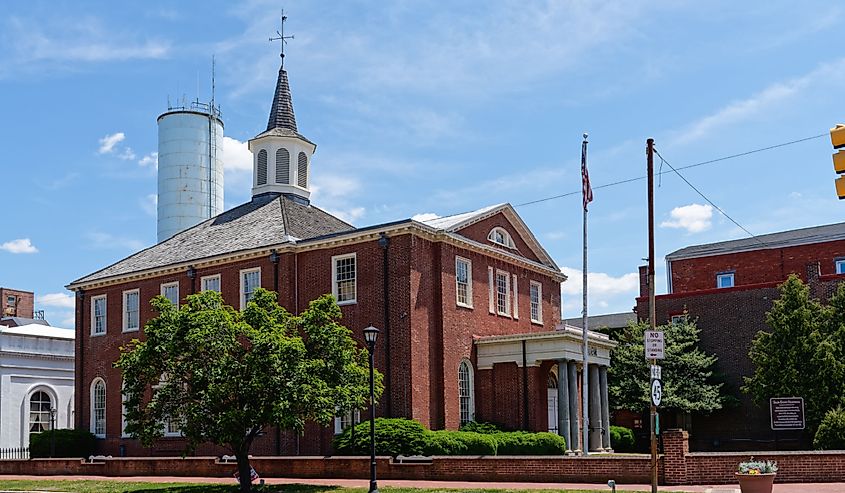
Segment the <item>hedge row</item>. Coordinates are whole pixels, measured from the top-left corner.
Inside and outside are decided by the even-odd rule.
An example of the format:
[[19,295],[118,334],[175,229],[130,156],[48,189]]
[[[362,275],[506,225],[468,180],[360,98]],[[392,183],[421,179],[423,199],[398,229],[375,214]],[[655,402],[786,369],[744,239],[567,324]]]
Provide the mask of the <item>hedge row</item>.
[[635,452],[635,437],[633,432],[631,429],[624,427],[611,425],[610,430],[611,445],[615,452]]
[[[447,430],[431,431],[426,429],[417,421],[401,418],[375,418],[375,442],[377,454],[394,456],[401,455],[561,455],[565,453],[566,445],[563,438],[555,434],[546,432],[534,433],[518,431],[514,432],[503,432],[490,425],[480,425],[478,431],[453,431]],[[362,454],[369,452],[369,421],[348,428],[335,438],[334,445],[336,453],[350,455]]]
[[95,447],[95,436],[86,430],[66,429],[57,429],[55,430],[50,430],[31,435],[30,442],[30,456],[33,458],[46,458],[51,456],[51,444],[55,449],[51,457],[62,458],[86,458],[93,454]]

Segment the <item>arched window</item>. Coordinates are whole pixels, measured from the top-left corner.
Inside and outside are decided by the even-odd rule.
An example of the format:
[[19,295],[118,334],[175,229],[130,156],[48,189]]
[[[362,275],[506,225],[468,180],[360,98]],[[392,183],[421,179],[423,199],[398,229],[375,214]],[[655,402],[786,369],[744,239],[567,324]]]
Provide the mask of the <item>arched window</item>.
[[30,398],[29,413],[29,434],[38,433],[51,429],[51,418],[52,400],[49,394],[43,391],[35,391]]
[[504,246],[508,248],[515,248],[514,243],[509,233],[504,229],[500,227],[494,227],[488,235],[488,240],[494,243]]
[[106,389],[104,381],[98,377],[92,382],[90,396],[90,432],[99,438],[104,438],[106,430],[106,419],[105,415],[106,407]]
[[459,367],[459,392],[460,414],[460,423],[461,425],[474,420],[474,390],[473,373],[471,363],[467,360],[463,360]]
[[298,186],[303,188],[307,188],[308,161],[305,152],[300,152],[298,156]]
[[276,153],[276,168],[275,170],[276,174],[275,181],[280,184],[290,184],[289,174],[290,176],[290,156],[288,150],[284,148],[279,148]]
[[267,151],[263,149],[259,151],[257,159],[257,170],[256,185],[265,185],[267,182]]

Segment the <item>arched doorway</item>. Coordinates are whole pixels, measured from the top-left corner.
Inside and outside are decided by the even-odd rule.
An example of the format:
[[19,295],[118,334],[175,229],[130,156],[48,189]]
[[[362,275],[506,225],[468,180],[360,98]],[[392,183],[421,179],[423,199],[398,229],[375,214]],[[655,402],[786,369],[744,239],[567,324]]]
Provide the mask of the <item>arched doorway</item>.
[[548,431],[557,434],[558,432],[558,378],[555,372],[553,370],[549,372],[549,374],[547,381],[547,401]]

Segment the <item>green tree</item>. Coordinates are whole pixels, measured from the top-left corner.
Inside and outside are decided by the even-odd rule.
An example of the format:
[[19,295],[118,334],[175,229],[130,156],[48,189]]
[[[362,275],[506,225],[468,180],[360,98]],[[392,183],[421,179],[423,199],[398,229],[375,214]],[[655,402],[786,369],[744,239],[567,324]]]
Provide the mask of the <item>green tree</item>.
[[749,355],[755,366],[755,373],[750,377],[745,377],[744,391],[750,394],[758,405],[767,405],[770,397],[803,397],[805,402],[805,414],[807,425],[811,432],[816,429],[827,411],[835,408],[842,400],[845,384],[845,350],[845,285],[841,284],[830,300],[829,306],[824,306],[816,300],[810,298],[809,289],[797,276],[791,275],[780,287],[780,297],[773,302],[772,309],[767,313],[766,322],[771,331],[759,331],[753,340]]
[[[713,375],[713,368],[718,358],[714,355],[708,355],[698,347],[700,329],[691,321],[660,326],[656,329],[664,332],[665,348],[665,359],[659,361],[662,371],[663,392],[661,409],[683,413],[695,413],[704,414],[720,409],[735,398],[725,394],[723,386]],[[650,361],[645,359],[644,332],[649,329],[647,323],[631,324],[619,336],[618,345],[611,353],[612,364],[608,372],[608,388],[610,403],[613,408],[634,411],[645,411],[650,405]]]
[[[341,313],[332,296],[326,295],[312,302],[300,316],[294,316],[278,305],[276,293],[258,288],[244,312],[240,312],[225,304],[219,293],[208,291],[188,297],[179,309],[159,295],[151,303],[159,315],[144,327],[145,342],[135,339],[122,349],[115,366],[122,369],[126,411],[126,431],[147,446],[163,435],[163,422],[176,419],[187,442],[186,453],[205,441],[226,447],[236,456],[242,492],[251,490],[248,455],[255,437],[268,426],[301,431],[309,419],[327,426],[337,414],[364,407],[369,394],[369,371],[366,350],[358,348],[349,330],[338,323]],[[381,374],[376,375],[377,396],[382,391]]]

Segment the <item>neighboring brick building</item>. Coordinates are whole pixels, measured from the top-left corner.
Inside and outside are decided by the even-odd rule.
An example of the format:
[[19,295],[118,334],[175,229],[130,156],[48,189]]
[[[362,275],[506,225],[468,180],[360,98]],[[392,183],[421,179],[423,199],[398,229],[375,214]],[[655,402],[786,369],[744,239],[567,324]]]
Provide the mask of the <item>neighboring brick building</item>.
[[0,305],[2,308],[2,312],[0,312],[0,318],[11,317],[18,317],[28,319],[33,319],[34,315],[34,293],[30,292],[0,287]]
[[[693,418],[690,429],[692,448],[698,450],[726,448],[737,449],[792,448],[809,443],[810,437],[801,432],[773,432],[770,427],[769,409],[753,405],[749,397],[739,390],[743,383],[743,377],[753,375],[754,367],[748,356],[751,342],[758,331],[770,330],[765,323],[766,314],[771,308],[773,299],[779,297],[778,286],[791,274],[796,274],[810,286],[812,296],[823,300],[829,297],[838,283],[845,279],[845,222],[759,236],[754,238],[687,247],[666,255],[669,294],[656,296],[657,324],[667,323],[675,317],[687,316],[696,320],[701,332],[700,348],[719,357],[716,371],[723,374],[728,387],[741,401],[740,408],[721,411],[710,416]],[[640,267],[640,295],[637,299],[637,312],[640,319],[647,320],[649,311],[646,267]],[[673,416],[667,416],[666,427],[675,424]]]
[[[130,455],[173,454],[183,446],[177,429],[152,450],[142,449],[137,442],[121,435],[121,375],[112,365],[124,343],[143,334],[143,325],[154,316],[148,300],[161,293],[177,303],[190,293],[218,289],[229,304],[242,309],[257,286],[279,292],[279,303],[295,314],[324,293],[333,293],[342,309],[343,322],[360,342],[363,328],[371,323],[382,330],[376,353],[376,366],[385,376],[385,393],[377,408],[378,415],[415,418],[430,428],[456,428],[470,419],[496,422],[508,427],[541,430],[560,427],[564,437],[579,433],[568,417],[571,406],[557,406],[559,396],[576,403],[580,389],[566,385],[580,370],[580,331],[557,330],[561,313],[560,284],[566,278],[511,206],[505,203],[469,213],[423,221],[407,219],[358,229],[309,204],[310,160],[316,146],[298,133],[285,71],[281,68],[267,130],[248,142],[254,156],[253,199],[67,286],[77,294],[76,427],[89,428],[99,437],[99,452],[113,454],[124,451]],[[608,449],[607,428],[606,370],[612,343],[603,335],[591,334],[591,366],[591,449]],[[255,454],[330,454],[332,434],[348,424],[348,419],[337,418],[334,429],[309,424],[303,437],[269,430],[254,447]],[[566,369],[558,380],[557,363]]]

